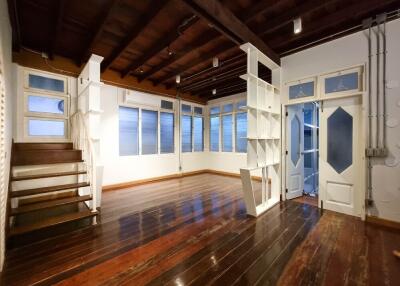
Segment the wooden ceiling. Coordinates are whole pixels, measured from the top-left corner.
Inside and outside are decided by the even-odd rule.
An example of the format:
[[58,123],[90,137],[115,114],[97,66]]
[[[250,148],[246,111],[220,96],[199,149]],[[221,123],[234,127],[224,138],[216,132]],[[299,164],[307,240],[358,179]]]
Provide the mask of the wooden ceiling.
[[[77,67],[82,65],[92,53],[103,56],[102,73],[112,71],[119,74],[122,79],[133,77],[138,85],[150,81],[152,85],[173,92],[177,89],[182,93],[192,94],[202,101],[244,91],[246,87],[244,82],[237,77],[245,71],[245,55],[239,48],[239,44],[250,41],[278,63],[280,56],[300,50],[306,46],[360,24],[363,19],[400,8],[400,0],[261,0],[145,0],[8,0],[10,16],[13,30],[13,49],[17,54],[27,49],[47,53],[51,60],[58,56],[73,60]],[[294,35],[292,20],[300,16],[303,23],[303,31],[299,34]],[[268,70],[260,70],[261,76],[269,81],[270,75]],[[220,65],[216,68],[212,67],[212,57],[218,57]],[[181,83],[176,85],[175,78],[178,73],[181,77]],[[217,95],[211,94],[215,87]]]

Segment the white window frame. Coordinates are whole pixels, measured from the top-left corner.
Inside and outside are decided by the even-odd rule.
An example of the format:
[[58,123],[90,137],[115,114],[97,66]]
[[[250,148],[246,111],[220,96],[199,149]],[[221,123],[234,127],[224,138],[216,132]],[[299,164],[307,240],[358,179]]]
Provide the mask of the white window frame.
[[[195,104],[186,102],[181,102],[180,107],[179,105],[180,111],[180,119],[179,117],[180,131],[181,131],[179,135],[180,137],[180,141],[179,139],[180,145],[179,147],[182,152],[182,120],[182,116],[186,115],[187,116],[191,116],[191,147],[191,151],[181,153],[200,153],[205,151],[205,123],[206,125],[204,113],[205,113],[205,108],[206,107]],[[203,126],[202,130],[203,146],[202,151],[195,151],[194,148],[194,117],[198,117],[203,119]],[[191,111],[189,112],[184,112],[182,109],[182,105],[187,105],[191,106]],[[200,107],[202,110],[202,114],[198,114],[194,112],[194,107]]]
[[[294,81],[289,82],[285,84],[286,88],[287,99],[290,104],[295,104],[302,103],[306,101],[316,101],[318,97],[318,86],[317,88],[318,82],[318,78],[316,77],[309,77],[305,78]],[[313,96],[304,97],[300,98],[292,99],[289,98],[289,93],[290,87],[302,84],[309,83],[313,81],[314,85]]]

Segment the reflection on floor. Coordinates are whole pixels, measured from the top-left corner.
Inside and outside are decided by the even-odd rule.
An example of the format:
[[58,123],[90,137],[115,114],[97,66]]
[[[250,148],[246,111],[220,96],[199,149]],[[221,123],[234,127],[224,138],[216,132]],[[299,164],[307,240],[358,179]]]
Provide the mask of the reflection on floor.
[[292,200],[299,203],[307,204],[318,207],[318,197],[314,197],[305,195],[302,196],[294,199]]
[[279,281],[279,285],[333,285],[357,284],[362,285],[398,285],[400,260],[394,259],[392,249],[400,249],[400,233],[365,225],[359,219],[326,211],[322,216],[315,206],[294,201],[282,202],[256,219],[247,216],[242,198],[241,179],[208,174],[194,176],[149,184],[122,190],[105,192],[103,198],[101,224],[11,250],[7,254],[3,285],[103,285],[274,285]]

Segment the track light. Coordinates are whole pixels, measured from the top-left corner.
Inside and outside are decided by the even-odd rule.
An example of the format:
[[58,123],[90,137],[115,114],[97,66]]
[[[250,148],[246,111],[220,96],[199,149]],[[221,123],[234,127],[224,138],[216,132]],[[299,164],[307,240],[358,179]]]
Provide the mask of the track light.
[[297,34],[301,32],[302,30],[302,22],[301,18],[297,18],[293,20],[294,26],[294,33]]
[[177,74],[176,79],[176,83],[179,84],[181,79],[179,74],[178,76]]
[[219,59],[216,57],[214,57],[213,60],[213,67],[215,68],[219,66]]
[[213,95],[216,95],[216,89],[213,89],[212,92]]

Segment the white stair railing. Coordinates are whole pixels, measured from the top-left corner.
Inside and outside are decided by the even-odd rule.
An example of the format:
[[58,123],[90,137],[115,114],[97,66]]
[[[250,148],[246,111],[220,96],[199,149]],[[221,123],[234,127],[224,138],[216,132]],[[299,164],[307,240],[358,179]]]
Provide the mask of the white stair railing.
[[[87,168],[87,175],[89,179],[90,187],[90,191],[92,199],[92,212],[97,212],[97,188],[96,165],[96,155],[92,140],[89,135],[89,131],[87,125],[86,119],[84,115],[81,111],[76,111],[71,117],[71,137],[73,144],[74,148],[82,151],[82,156]],[[96,223],[95,216],[94,218],[94,223]]]

